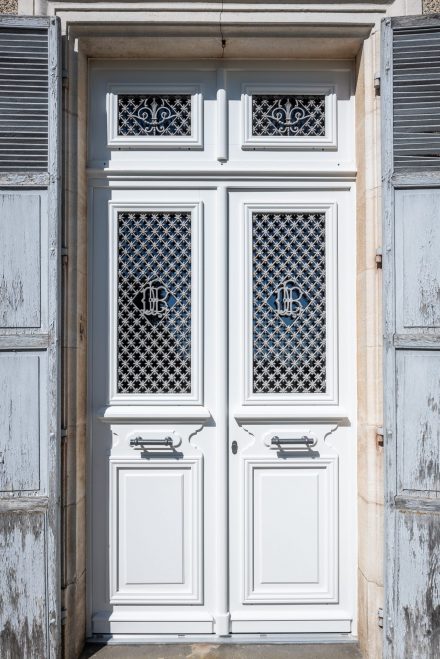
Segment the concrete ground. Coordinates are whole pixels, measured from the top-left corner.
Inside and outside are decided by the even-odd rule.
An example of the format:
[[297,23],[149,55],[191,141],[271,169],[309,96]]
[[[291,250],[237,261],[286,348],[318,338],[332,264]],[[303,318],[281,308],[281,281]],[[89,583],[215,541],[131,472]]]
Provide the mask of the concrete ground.
[[183,644],[117,645],[101,646],[93,644],[88,644],[81,659],[138,659],[142,658],[155,659],[362,659],[357,644],[322,644],[318,645],[306,644],[291,644],[287,645],[275,644],[233,644],[198,644]]

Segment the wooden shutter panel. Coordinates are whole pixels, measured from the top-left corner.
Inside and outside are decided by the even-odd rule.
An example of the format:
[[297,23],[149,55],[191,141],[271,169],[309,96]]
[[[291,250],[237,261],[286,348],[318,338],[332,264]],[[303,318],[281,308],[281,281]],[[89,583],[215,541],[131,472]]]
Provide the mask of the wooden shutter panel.
[[384,657],[388,659],[429,659],[440,656],[440,16],[414,17],[385,19],[382,32],[382,62],[381,85],[383,158],[384,330],[384,435],[386,484],[385,507],[385,576]]
[[59,577],[59,411],[59,252],[60,164],[59,149],[60,105],[59,26],[56,18],[0,16],[0,557],[1,606],[0,611],[0,656],[5,659],[58,657],[60,644]]

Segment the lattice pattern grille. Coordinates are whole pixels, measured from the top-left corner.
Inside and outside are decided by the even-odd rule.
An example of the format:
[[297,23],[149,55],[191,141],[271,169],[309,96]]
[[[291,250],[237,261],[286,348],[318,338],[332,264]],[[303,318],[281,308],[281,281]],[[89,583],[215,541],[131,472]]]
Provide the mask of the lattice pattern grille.
[[118,349],[117,364],[118,393],[143,394],[191,394],[191,212],[118,212]]
[[277,394],[282,393],[306,393],[313,394],[326,392],[326,328],[325,213],[263,213],[255,212],[252,216],[253,280],[253,393]]
[[118,135],[127,136],[159,136],[164,137],[191,136],[192,127],[191,122],[191,95],[118,95]]
[[252,136],[279,136],[296,137],[325,136],[325,95],[252,95]]

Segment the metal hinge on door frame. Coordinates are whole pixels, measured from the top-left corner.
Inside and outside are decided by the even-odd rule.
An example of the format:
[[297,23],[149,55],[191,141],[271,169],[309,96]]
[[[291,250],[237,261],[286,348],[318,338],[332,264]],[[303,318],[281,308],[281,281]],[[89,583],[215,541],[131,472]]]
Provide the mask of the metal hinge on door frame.
[[68,261],[68,252],[67,248],[63,247],[61,249],[61,255],[62,263],[65,265],[67,265]]
[[380,74],[376,73],[374,76],[374,86],[375,92],[377,96],[380,96],[381,82]]
[[378,626],[381,628],[383,628],[383,620],[384,618],[383,607],[379,608],[377,613],[378,619]]
[[380,247],[376,249],[375,258],[376,268],[378,269],[382,269],[383,261],[383,257],[382,248]]
[[377,427],[376,430],[376,446],[382,448],[384,445],[384,431],[383,427]]

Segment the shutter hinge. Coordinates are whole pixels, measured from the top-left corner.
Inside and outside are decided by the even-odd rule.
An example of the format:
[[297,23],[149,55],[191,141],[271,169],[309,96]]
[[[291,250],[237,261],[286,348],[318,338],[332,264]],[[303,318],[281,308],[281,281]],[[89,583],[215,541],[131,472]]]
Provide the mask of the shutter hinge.
[[379,608],[377,613],[378,617],[378,626],[381,628],[383,628],[383,618],[384,620],[383,608]]
[[376,444],[378,448],[382,448],[384,445],[384,431],[383,427],[377,427],[376,430]]
[[62,74],[62,85],[64,88],[68,88],[68,83],[69,79],[67,70],[65,69],[63,69]]
[[64,443],[66,442],[68,434],[67,432],[67,428],[61,428],[61,442]]
[[374,87],[376,95],[380,96],[381,81],[380,74],[375,74],[374,79]]
[[67,248],[63,247],[62,249],[61,247],[61,256],[63,265],[67,265],[68,261],[68,252]]
[[378,248],[376,251],[375,258],[376,268],[378,269],[382,269],[383,259],[382,248]]

